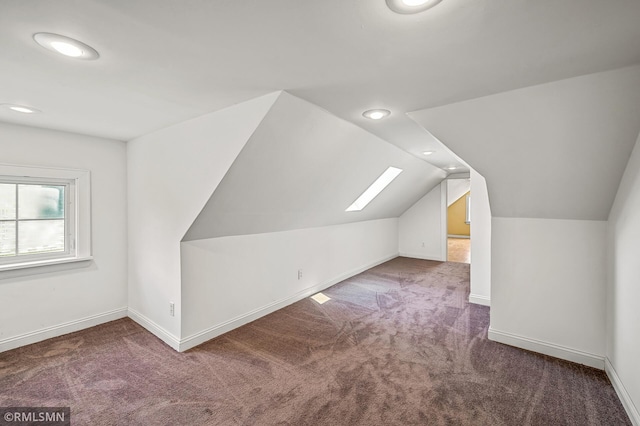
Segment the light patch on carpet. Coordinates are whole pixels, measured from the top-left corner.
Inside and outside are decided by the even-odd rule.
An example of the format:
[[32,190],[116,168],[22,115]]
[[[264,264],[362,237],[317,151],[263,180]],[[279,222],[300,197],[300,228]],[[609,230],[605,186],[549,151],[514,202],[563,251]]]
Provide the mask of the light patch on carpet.
[[319,304],[323,304],[328,301],[332,299],[320,292],[310,297]]

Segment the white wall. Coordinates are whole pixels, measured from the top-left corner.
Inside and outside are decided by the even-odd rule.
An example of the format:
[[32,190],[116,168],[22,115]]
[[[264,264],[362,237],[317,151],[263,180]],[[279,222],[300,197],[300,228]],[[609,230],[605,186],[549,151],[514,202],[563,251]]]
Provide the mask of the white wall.
[[638,241],[640,241],[640,161],[640,139],[639,137],[627,166],[609,217],[608,238],[609,242],[607,304],[607,341],[606,356],[610,363],[609,368],[615,371],[613,381],[630,416],[635,420],[635,424],[640,424],[640,369],[638,363],[640,359],[640,310],[637,305],[640,298],[640,264],[638,256]]
[[398,233],[399,251],[401,256],[431,260],[446,261],[447,254],[446,235],[446,207],[447,181],[445,180],[428,193],[400,216]]
[[471,168],[471,256],[470,279],[470,292],[469,301],[473,303],[483,304],[489,306],[491,303],[491,225],[492,219],[486,182],[483,176]]
[[491,323],[489,337],[494,340],[600,368],[604,368],[605,330],[606,222],[602,221],[508,218],[492,217],[492,252]]
[[[182,262],[183,314],[181,350],[189,348],[325,288],[377,264],[398,256],[398,220],[393,218],[316,228],[261,234],[224,237],[184,242],[181,244]],[[302,269],[302,278],[298,279],[298,269]]]
[[[265,233],[327,226],[386,218],[397,217],[438,184],[447,175],[444,171],[394,146],[306,101],[283,92],[248,141],[183,239],[195,240],[237,235]],[[390,165],[404,170],[399,176],[361,211],[351,212],[345,211]]]
[[[274,93],[185,122],[127,142],[128,189],[129,297],[129,315],[176,349],[180,336],[181,297],[180,286],[180,241],[199,213],[247,141],[280,93]],[[169,316],[169,302],[175,303],[175,316]]]
[[450,178],[446,180],[447,184],[447,207],[450,207],[454,203],[461,197],[470,191],[470,178]]
[[0,124],[0,150],[2,163],[89,170],[91,174],[92,198],[92,243],[93,261],[39,268],[30,270],[39,274],[16,277],[14,273],[0,273],[0,298],[2,305],[0,312],[0,351],[9,349],[126,316],[127,296],[126,193],[126,148],[123,142],[54,131],[4,124]]
[[[490,191],[492,213],[500,217],[515,217],[596,220],[606,220],[625,166],[640,129],[640,65],[592,74],[519,89],[414,112],[409,115],[477,171],[485,177]],[[566,182],[569,176],[571,188],[559,182]]]

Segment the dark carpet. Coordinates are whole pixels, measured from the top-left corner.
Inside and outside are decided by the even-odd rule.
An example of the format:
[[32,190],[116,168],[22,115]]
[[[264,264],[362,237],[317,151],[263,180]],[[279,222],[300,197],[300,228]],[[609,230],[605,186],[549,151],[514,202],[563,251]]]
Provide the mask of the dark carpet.
[[397,258],[323,291],[332,299],[321,306],[308,298],[182,354],[177,353],[128,318],[0,354],[0,406],[70,406],[74,425],[518,425],[631,425],[604,372],[488,341],[489,308],[468,304],[469,265]]

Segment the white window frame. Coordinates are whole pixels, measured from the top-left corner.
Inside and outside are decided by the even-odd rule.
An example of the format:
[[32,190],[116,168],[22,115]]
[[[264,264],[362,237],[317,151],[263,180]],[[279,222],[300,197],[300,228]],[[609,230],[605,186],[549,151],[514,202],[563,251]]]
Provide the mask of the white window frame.
[[65,196],[65,251],[33,255],[18,255],[0,259],[0,272],[19,269],[23,269],[88,260],[92,259],[91,254],[91,208],[90,185],[90,172],[85,170],[48,168],[43,167],[0,164],[0,181],[15,183],[65,185],[67,189]]
[[470,225],[471,221],[471,198],[470,194],[466,194],[466,200],[465,207],[466,205],[465,216],[465,223],[469,225]]

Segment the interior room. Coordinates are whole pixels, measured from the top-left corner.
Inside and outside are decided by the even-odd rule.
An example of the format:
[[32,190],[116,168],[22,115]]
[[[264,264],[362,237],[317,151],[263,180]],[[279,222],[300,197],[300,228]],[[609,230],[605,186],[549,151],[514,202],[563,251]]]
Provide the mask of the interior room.
[[581,0],[550,2],[474,0],[176,1],[168,0],[8,1],[0,3],[0,358],[0,412],[18,421],[49,413],[65,424],[282,424],[640,425],[640,309],[640,269],[635,250],[640,226],[640,76],[640,2]]

